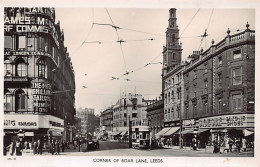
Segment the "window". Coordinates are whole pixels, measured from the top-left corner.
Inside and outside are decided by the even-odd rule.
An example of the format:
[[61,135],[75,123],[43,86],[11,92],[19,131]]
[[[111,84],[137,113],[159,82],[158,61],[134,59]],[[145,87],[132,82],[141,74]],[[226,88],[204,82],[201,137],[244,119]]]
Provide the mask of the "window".
[[196,115],[197,111],[197,104],[193,104],[193,117]]
[[207,111],[207,100],[204,100],[203,103],[203,111],[206,115]]
[[6,111],[11,110],[12,110],[12,96],[8,90],[7,90],[4,96],[4,110],[8,110]]
[[174,102],[174,91],[172,91],[172,99]]
[[165,103],[167,103],[167,94],[165,94]]
[[181,96],[181,92],[179,88],[177,91],[177,99],[180,100]]
[[172,78],[172,82],[174,85],[174,78]]
[[189,106],[187,104],[185,108],[186,112],[185,110],[186,116],[186,118],[188,118]]
[[168,103],[170,103],[170,91],[168,94]]
[[197,74],[195,69],[194,72],[194,78],[197,78]]
[[205,71],[204,69],[204,73],[207,73],[208,71],[207,67],[207,63],[204,64]]
[[240,94],[233,94],[232,97],[232,108],[233,112],[241,111],[242,107],[242,95]]
[[4,75],[7,76],[11,76],[11,66],[9,58],[8,60],[7,58],[4,62]]
[[232,70],[232,77],[233,85],[237,85],[242,83],[242,67],[238,67],[240,68],[236,68]]
[[15,109],[16,111],[21,110],[25,110],[27,106],[26,101],[27,103],[27,96],[23,90],[20,89],[16,91],[15,96]]
[[35,51],[35,42],[36,38],[32,37],[28,38],[27,39],[27,50],[30,51]]
[[233,51],[233,59],[240,59],[242,57],[241,50],[240,48],[239,50],[237,50]]
[[39,60],[37,64],[38,64],[38,77],[42,78],[46,78],[47,77],[47,73],[46,62],[45,61],[41,59],[42,60]]
[[16,76],[26,76],[27,74],[27,67],[24,60],[21,58],[20,58],[16,60],[16,65],[15,63],[16,69]]
[[38,50],[45,50],[45,38],[40,36],[38,39]]
[[220,113],[222,112],[222,98],[220,97],[218,97],[217,102],[217,112]]
[[12,37],[10,36],[4,36],[4,48],[12,49]]
[[169,83],[165,82],[165,87],[169,86],[167,84]]
[[24,49],[25,47],[25,43],[26,39],[25,36],[18,36],[18,46],[17,44],[19,50],[20,49]]
[[218,65],[222,65],[222,56],[219,56],[218,59]]
[[208,86],[208,80],[204,80],[204,89],[207,90]]
[[218,76],[218,80],[217,84],[218,88],[222,88],[222,73],[219,73]]

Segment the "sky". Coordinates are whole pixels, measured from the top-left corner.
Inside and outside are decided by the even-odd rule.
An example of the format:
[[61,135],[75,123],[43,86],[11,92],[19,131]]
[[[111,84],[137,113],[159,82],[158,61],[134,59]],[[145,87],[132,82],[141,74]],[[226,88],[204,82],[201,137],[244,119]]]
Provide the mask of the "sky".
[[[116,103],[120,96],[123,92],[142,94],[145,99],[153,99],[158,98],[162,91],[161,80],[162,65],[157,62],[162,62],[162,52],[166,39],[165,34],[168,24],[169,12],[168,8],[105,8],[55,8],[56,14],[56,23],[59,19],[61,27],[64,31],[65,41],[65,46],[67,46],[72,62],[75,73],[76,89],[75,100],[76,108],[95,108],[95,115]],[[232,34],[236,33],[245,29],[245,24],[249,23],[251,29],[255,29],[255,9],[247,9],[195,8],[188,9],[177,9],[177,22],[180,32],[180,40],[182,43],[182,60],[184,61],[193,52],[202,48],[205,50],[209,48],[213,39],[217,43],[226,37],[228,28],[229,28]],[[97,24],[112,24],[121,28],[116,30],[111,26]],[[206,29],[208,35],[201,43],[202,36]],[[120,44],[117,40],[122,40],[127,41]],[[111,80],[111,77],[120,78],[117,80]],[[127,71],[131,73],[128,75],[123,75]],[[154,63],[145,67],[147,63]],[[147,40],[152,38],[155,40]]]

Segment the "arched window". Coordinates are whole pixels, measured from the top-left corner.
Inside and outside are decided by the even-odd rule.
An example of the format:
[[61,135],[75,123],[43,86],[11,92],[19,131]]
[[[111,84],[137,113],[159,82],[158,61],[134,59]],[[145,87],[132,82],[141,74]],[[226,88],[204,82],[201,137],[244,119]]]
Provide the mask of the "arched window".
[[20,89],[16,91],[15,96],[15,110],[17,111],[21,110],[25,110],[27,107],[27,96],[23,90],[21,89]]
[[42,78],[46,78],[47,76],[47,69],[45,60],[41,59],[40,59],[37,64],[38,66],[38,77]]
[[11,76],[11,66],[9,58],[8,60],[7,58],[4,62],[4,75],[7,76]]
[[17,59],[15,64],[16,70],[16,76],[26,76],[27,74],[27,65],[25,63],[24,59],[20,58],[18,59]]
[[4,92],[4,109],[5,111],[9,111],[12,110],[12,96],[10,92],[8,91],[10,90],[5,89]]

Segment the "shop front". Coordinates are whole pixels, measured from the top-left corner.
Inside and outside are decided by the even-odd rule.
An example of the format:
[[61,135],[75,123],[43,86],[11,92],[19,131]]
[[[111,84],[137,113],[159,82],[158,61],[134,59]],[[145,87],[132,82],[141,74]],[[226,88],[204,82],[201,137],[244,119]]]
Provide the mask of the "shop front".
[[210,136],[208,135],[202,135],[202,140],[206,141],[208,145],[212,145],[214,140],[222,147],[226,146],[228,138],[230,138],[234,141],[237,141],[241,143],[244,138],[247,142],[247,146],[250,147],[249,144],[250,143],[254,142],[254,114],[232,114],[230,115],[224,115],[211,117],[201,118],[196,121],[196,126],[200,127],[199,128],[198,131],[210,131]]
[[26,141],[31,144],[40,139],[41,140],[46,144],[43,145],[47,145],[51,132],[54,138],[55,137],[62,137],[64,129],[64,127],[63,120],[59,118],[49,115],[44,115],[24,114],[5,114],[4,119],[4,143],[5,147],[9,145],[10,145],[11,141],[16,140],[17,140],[19,131],[23,133],[22,143]]

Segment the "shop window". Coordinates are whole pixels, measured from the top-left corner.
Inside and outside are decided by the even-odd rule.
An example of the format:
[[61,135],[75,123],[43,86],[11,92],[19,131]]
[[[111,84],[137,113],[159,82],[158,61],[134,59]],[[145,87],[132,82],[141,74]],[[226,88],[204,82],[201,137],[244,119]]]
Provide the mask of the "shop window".
[[233,59],[241,59],[242,55],[241,53],[241,49],[239,49],[234,51],[233,52]]
[[25,76],[27,75],[27,65],[25,63],[24,59],[20,58],[18,59],[17,59],[15,64],[16,70],[16,76],[22,76],[20,77]]
[[38,77],[41,78],[46,78],[47,76],[47,69],[46,62],[44,60],[40,59],[37,64],[38,66]]
[[4,36],[4,48],[7,49],[12,49],[12,37],[10,36]]
[[11,76],[12,75],[11,70],[11,64],[9,59],[6,59],[4,62],[4,75],[7,76]]
[[233,85],[238,85],[242,83],[242,67],[238,67],[240,68],[236,68],[232,70],[232,77]]
[[233,94],[232,97],[232,108],[233,112],[238,112],[242,110],[242,94]]
[[8,111],[12,110],[12,97],[11,93],[7,90],[5,90],[4,101],[4,110]]
[[15,110],[17,111],[21,110],[25,110],[27,106],[26,107],[27,100],[27,96],[23,90],[20,89],[16,91],[15,96]]

